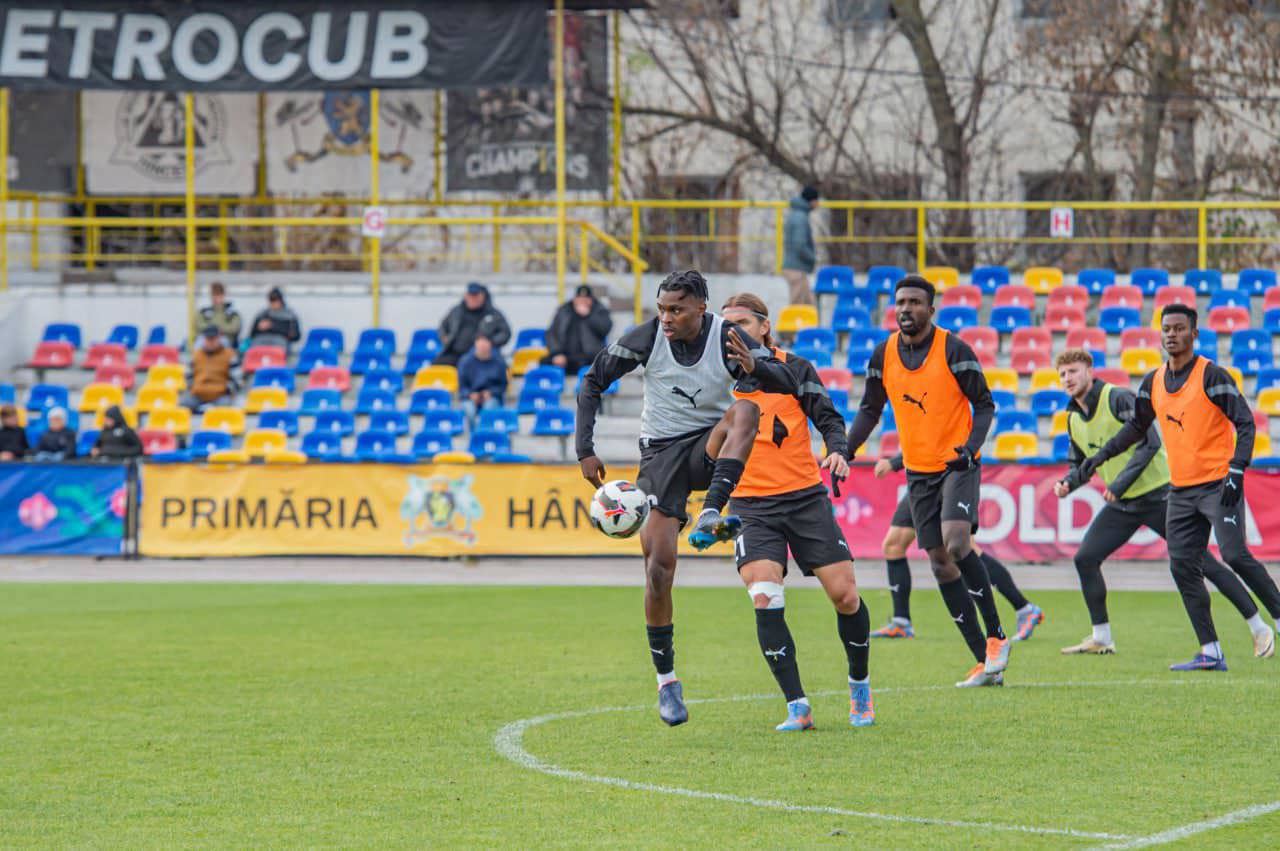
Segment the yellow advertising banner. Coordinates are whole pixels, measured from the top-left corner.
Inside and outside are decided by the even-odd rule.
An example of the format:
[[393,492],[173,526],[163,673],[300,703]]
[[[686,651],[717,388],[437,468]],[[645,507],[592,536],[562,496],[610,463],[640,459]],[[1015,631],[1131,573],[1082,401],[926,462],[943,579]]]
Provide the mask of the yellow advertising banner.
[[[624,540],[609,539],[590,524],[588,508],[593,491],[575,466],[531,465],[450,465],[313,464],[307,465],[143,465],[141,486],[140,547],[143,555],[157,557],[292,555],[469,556],[640,555],[639,536]],[[635,467],[610,467],[610,478],[635,480]],[[707,555],[732,556],[730,543],[708,549]],[[690,517],[700,511],[702,493],[690,500]],[[681,535],[680,554],[695,554]]]

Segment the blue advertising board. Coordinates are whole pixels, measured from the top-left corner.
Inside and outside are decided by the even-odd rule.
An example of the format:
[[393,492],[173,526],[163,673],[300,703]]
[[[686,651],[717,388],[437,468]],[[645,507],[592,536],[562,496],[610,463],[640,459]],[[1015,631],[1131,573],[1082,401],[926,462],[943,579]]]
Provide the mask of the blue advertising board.
[[6,463],[0,465],[0,554],[119,555],[122,550],[127,509],[127,468],[122,465]]

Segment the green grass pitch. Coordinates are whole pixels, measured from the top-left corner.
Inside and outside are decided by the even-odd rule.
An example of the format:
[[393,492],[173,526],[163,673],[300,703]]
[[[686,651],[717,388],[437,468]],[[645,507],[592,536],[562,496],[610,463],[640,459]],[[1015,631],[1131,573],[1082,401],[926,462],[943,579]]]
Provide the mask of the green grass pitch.
[[[1119,656],[1068,659],[1057,652],[1089,631],[1078,593],[1035,593],[1049,619],[1031,642],[1015,647],[1006,688],[962,691],[951,688],[969,664],[935,589],[922,586],[914,596],[919,639],[874,644],[871,661],[879,724],[860,731],[847,727],[844,660],[829,603],[812,589],[792,589],[787,610],[819,729],[798,736],[773,732],[785,709],[757,649],[750,603],[741,589],[680,589],[676,598],[676,664],[690,699],[761,695],[760,699],[693,703],[690,724],[669,730],[658,722],[637,589],[270,585],[13,585],[0,598],[0,846],[86,847],[265,846],[429,847],[664,846],[1086,848],[1118,840],[858,817],[851,812],[1144,837],[1280,799],[1277,771],[1280,660],[1254,660],[1246,626],[1219,597],[1214,607],[1231,672],[1176,676],[1165,669],[1195,651],[1184,613],[1173,594],[1113,593],[1112,614]],[[587,775],[731,796],[721,799],[642,790],[540,772],[501,756],[495,739],[510,723],[546,714],[607,709],[525,728],[520,745],[536,762]],[[1175,842],[1181,847],[1276,847],[1280,810]],[[741,799],[763,799],[844,812],[762,808]],[[886,592],[867,594],[874,624],[889,611]]]

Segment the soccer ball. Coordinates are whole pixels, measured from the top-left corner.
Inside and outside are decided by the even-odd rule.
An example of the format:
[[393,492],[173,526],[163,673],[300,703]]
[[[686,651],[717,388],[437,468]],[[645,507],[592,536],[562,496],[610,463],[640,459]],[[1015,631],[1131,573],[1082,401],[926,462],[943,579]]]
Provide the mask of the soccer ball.
[[589,513],[592,524],[605,535],[615,538],[629,538],[641,529],[649,513],[650,506],[647,496],[632,483],[624,480],[608,481],[596,491],[590,504]]

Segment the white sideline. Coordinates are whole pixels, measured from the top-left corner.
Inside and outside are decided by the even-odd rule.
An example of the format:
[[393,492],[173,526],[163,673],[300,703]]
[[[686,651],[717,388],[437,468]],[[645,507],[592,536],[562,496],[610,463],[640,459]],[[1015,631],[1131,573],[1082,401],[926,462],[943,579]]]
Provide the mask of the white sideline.
[[[1134,848],[1161,844],[1220,827],[1244,821],[1280,809],[1280,802],[1247,808],[1212,820],[1184,826],[1146,837],[1083,831],[1071,828],[1055,828],[906,816],[815,805],[808,805],[642,782],[566,769],[539,759],[524,747],[523,739],[526,729],[555,721],[607,713],[652,710],[648,704],[620,707],[605,707],[548,714],[508,723],[495,734],[494,747],[500,755],[518,765],[548,775],[632,790],[651,792],[794,812],[807,812],[911,824],[1120,841],[1105,848]],[[1260,682],[1256,680],[1162,680],[1147,680],[1041,683],[1021,684],[1015,688],[1079,688],[1159,685],[1244,684]],[[689,704],[700,704],[777,699],[777,694],[748,695],[688,700]],[[879,688],[878,693],[951,690],[950,686]],[[844,695],[840,692],[818,692],[814,696]]]

